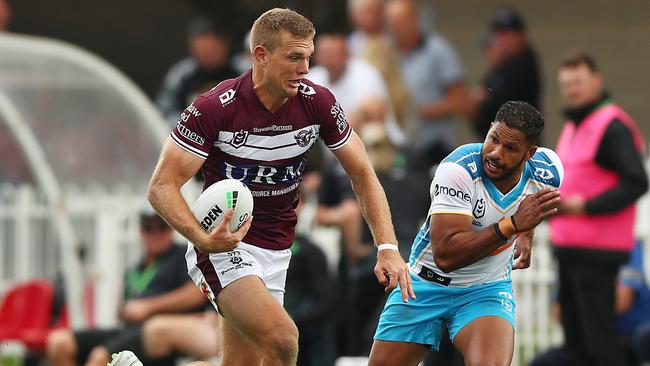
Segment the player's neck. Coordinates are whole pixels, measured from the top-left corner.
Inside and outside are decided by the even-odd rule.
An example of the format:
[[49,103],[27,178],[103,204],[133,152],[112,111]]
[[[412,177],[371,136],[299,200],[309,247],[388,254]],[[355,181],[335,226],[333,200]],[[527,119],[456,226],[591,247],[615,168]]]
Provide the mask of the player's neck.
[[498,181],[493,181],[494,186],[504,195],[511,191],[519,182],[521,180],[523,171],[523,166],[511,175],[511,176]]
[[255,93],[262,104],[266,109],[273,113],[277,111],[288,99],[284,96],[278,95],[280,93],[275,93],[272,87],[264,82],[262,72],[253,67],[252,77],[253,85],[254,94]]

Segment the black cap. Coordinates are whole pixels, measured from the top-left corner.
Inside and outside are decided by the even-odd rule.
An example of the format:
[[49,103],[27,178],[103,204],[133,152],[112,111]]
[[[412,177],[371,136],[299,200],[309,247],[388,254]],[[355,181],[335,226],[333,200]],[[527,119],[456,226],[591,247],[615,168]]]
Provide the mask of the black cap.
[[494,31],[512,30],[517,31],[524,31],[526,28],[525,23],[519,12],[518,12],[513,8],[508,7],[498,8],[492,20],[491,25],[491,30]]

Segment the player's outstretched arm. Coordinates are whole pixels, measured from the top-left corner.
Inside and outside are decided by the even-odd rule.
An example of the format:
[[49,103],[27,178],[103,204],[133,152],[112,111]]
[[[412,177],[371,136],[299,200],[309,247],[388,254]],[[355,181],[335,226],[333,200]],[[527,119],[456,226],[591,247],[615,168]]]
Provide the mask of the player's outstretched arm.
[[[357,134],[353,132],[349,142],[341,148],[334,151],[334,153],[346,171],[351,180],[353,189],[358,199],[361,210],[371,230],[376,245],[387,243],[397,244],[396,237],[386,196],[370,162],[363,144]],[[408,301],[408,297],[415,298],[412,288],[408,266],[400,256],[399,251],[389,249],[379,251],[375,273],[380,283],[386,287],[386,291],[390,291],[400,284],[403,301]]]
[[176,230],[193,243],[200,250],[204,252],[222,252],[234,249],[243,238],[251,224],[250,218],[238,231],[231,233],[228,229],[228,225],[233,214],[232,210],[227,211],[221,223],[210,233],[206,233],[194,217],[180,191],[183,184],[196,174],[203,164],[204,160],[187,152],[179,147],[168,138],[164,146],[150,183],[148,195],[148,199],[156,211]]
[[439,269],[445,272],[450,272],[467,266],[489,255],[507,243],[507,239],[518,232],[526,232],[532,230],[545,219],[557,213],[557,208],[560,198],[558,190],[545,189],[528,196],[523,200],[514,216],[514,226],[510,218],[504,218],[505,225],[496,224],[477,232],[471,231],[472,217],[468,215],[456,214],[435,214],[431,215],[430,229],[434,260]]

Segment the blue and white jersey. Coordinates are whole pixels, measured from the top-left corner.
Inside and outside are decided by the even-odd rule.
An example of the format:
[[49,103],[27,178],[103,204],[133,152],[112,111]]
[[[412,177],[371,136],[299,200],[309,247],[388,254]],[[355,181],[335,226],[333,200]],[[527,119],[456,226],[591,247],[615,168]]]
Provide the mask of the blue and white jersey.
[[508,194],[502,194],[484,173],[481,158],[482,143],[462,145],[444,159],[438,168],[430,187],[431,203],[427,219],[419,231],[412,246],[410,260],[411,271],[418,274],[424,265],[436,273],[452,279],[448,286],[457,287],[465,287],[510,279],[515,236],[511,237],[508,242],[488,256],[472,264],[446,274],[435,265],[430,240],[430,223],[431,215],[449,213],[466,215],[472,217],[472,231],[483,230],[503,218],[515,214],[520,203],[526,196],[545,188],[558,188],[563,178],[563,167],[556,153],[546,148],[538,148],[532,158],[528,160],[518,183]]

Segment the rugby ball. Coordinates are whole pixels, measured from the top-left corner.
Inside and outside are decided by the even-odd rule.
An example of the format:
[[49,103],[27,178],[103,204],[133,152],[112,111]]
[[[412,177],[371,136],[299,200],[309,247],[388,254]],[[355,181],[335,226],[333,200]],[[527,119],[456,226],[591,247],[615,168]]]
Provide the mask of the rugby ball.
[[234,214],[229,226],[229,230],[233,232],[243,225],[251,215],[253,210],[253,198],[249,189],[241,181],[234,179],[224,179],[213,184],[203,191],[195,203],[193,209],[193,214],[200,224],[208,233],[220,224],[227,210],[233,208]]

